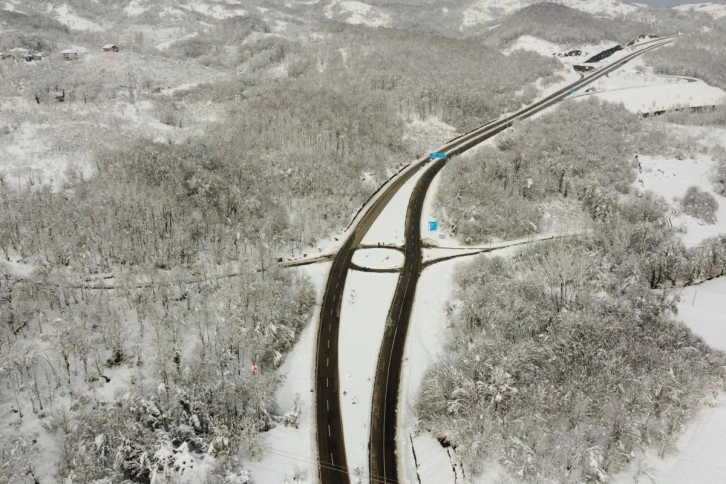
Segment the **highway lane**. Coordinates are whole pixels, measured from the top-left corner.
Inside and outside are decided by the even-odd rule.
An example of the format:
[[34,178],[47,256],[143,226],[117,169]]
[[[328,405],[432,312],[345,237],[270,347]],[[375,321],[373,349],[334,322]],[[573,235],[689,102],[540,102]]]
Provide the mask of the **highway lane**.
[[403,184],[429,163],[428,158],[422,158],[418,163],[403,171],[372,201],[358,221],[336,256],[331,266],[322,303],[317,343],[315,390],[319,476],[321,483],[350,483],[347,465],[340,407],[338,360],[338,345],[340,314],[344,289],[353,254],[380,213]]
[[615,70],[636,57],[673,41],[669,39],[643,48],[565,87],[537,102],[513,114],[484,126],[451,141],[437,151],[447,153],[447,159],[435,160],[426,170],[415,186],[407,209],[405,235],[405,259],[388,316],[377,364],[372,403],[369,448],[370,475],[377,477],[377,482],[398,483],[398,473],[396,453],[396,438],[398,394],[405,343],[418,280],[422,266],[421,237],[421,215],[426,194],[433,179],[452,156],[462,153],[509,127],[517,120],[527,118],[559,102],[574,92]]

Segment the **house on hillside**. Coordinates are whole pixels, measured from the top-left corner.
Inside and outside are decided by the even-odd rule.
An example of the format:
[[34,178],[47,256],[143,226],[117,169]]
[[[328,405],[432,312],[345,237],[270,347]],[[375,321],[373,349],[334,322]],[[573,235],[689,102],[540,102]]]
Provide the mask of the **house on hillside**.
[[74,50],[68,49],[61,51],[61,55],[64,60],[77,60],[79,57],[78,52]]
[[107,44],[102,47],[102,48],[104,52],[112,52],[116,53],[120,51],[120,48],[115,44]]

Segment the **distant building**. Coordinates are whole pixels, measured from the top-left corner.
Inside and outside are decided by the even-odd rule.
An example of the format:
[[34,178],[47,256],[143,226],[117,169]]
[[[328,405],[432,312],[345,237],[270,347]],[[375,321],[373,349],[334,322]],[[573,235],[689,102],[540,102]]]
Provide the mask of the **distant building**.
[[112,52],[116,53],[120,51],[120,48],[115,44],[107,44],[102,47],[102,48],[104,52]]
[[62,58],[65,60],[77,60],[79,57],[78,52],[70,49],[66,49],[61,52]]

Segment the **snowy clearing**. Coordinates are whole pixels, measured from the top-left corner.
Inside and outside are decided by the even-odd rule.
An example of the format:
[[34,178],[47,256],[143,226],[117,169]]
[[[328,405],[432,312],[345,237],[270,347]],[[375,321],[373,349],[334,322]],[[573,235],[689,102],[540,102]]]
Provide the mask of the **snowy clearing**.
[[677,83],[667,83],[656,85],[612,87],[606,92],[599,92],[595,94],[600,99],[615,103],[622,103],[630,111],[636,113],[646,113],[686,107],[711,106],[723,103],[726,93],[721,88],[710,86],[699,79],[693,82]]
[[[710,179],[715,163],[713,159],[700,154],[694,158],[681,160],[659,157],[639,156],[643,172],[638,174],[637,189],[652,191],[661,196],[671,205],[673,212],[671,219],[673,226],[684,231],[682,238],[687,248],[697,245],[706,238],[713,237],[726,232],[726,199],[713,191]],[[717,224],[709,224],[688,215],[681,213],[678,202],[685,194],[687,189],[692,186],[696,186],[713,196],[720,203],[716,214]]]
[[355,252],[352,260],[353,264],[366,268],[377,269],[399,269],[403,266],[404,260],[404,254],[400,251],[392,249],[380,248],[382,249],[360,249]]

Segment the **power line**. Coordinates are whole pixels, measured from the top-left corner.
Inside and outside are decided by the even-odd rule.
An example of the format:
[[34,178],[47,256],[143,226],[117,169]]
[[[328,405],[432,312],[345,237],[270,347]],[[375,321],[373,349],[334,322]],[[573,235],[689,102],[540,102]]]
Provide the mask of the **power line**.
[[330,470],[346,474],[350,476],[368,479],[370,482],[386,484],[394,484],[398,482],[397,480],[376,475],[360,473],[360,474],[353,473],[346,467],[317,460],[271,447],[265,447],[266,452],[293,460],[303,462]]

